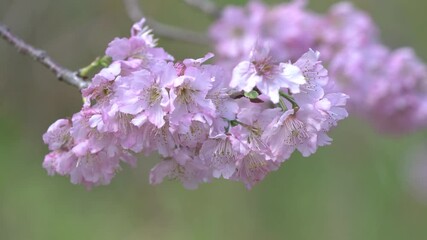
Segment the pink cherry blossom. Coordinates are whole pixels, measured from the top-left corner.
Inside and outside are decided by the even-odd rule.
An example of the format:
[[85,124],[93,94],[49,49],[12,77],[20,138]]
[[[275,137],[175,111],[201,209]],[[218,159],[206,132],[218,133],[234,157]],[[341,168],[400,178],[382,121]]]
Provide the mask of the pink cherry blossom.
[[[187,189],[193,189],[216,178],[221,178],[243,182],[248,189],[274,171],[298,149],[305,157],[315,152],[318,147],[327,144],[332,140],[325,134],[347,115],[345,108],[347,96],[334,88],[319,58],[319,53],[311,50],[293,64],[289,60],[275,61],[263,44],[248,41],[248,48],[255,49],[251,54],[238,50],[239,60],[227,68],[222,64],[207,64],[214,54],[208,53],[204,57],[173,62],[173,57],[157,46],[154,38],[142,19],[132,27],[130,38],[115,39],[108,45],[107,52],[114,61],[95,75],[87,88],[82,91],[84,102],[81,110],[73,115],[71,119],[62,119],[52,124],[42,138],[51,151],[46,155],[43,165],[49,175],[57,174],[70,177],[71,183],[84,185],[88,188],[109,184],[124,163],[133,166],[137,163],[135,154],[141,153],[147,155],[157,152],[161,160],[151,169],[149,183],[158,184],[167,179],[180,181]],[[251,3],[252,23],[260,22],[267,10],[262,4]],[[239,22],[248,31],[252,31],[244,22]],[[231,11],[231,15],[244,13]]]
[[252,58],[248,61],[243,61],[234,68],[232,78],[229,86],[238,90],[243,90],[246,92],[250,92],[256,87],[262,93],[268,96],[273,103],[279,103],[279,91],[283,88],[289,89],[292,93],[296,93],[300,92],[299,86],[306,83],[300,68],[289,63],[275,63],[267,53],[262,53],[265,49],[255,49]]

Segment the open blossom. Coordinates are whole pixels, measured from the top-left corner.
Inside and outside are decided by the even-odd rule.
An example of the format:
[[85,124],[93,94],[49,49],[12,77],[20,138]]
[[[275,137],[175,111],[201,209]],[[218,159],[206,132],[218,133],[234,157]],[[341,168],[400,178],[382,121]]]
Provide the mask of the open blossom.
[[137,71],[126,77],[119,78],[116,83],[117,91],[116,100],[119,111],[126,114],[130,114],[135,116],[131,122],[137,126],[140,126],[148,121],[160,128],[165,124],[164,117],[166,113],[165,108],[167,108],[169,103],[169,95],[166,88],[176,76],[174,67],[170,64],[165,63],[161,66],[170,71],[166,70],[159,73],[149,71],[144,69]]
[[59,119],[49,127],[47,131],[43,136],[43,140],[45,144],[48,144],[50,150],[54,151],[63,148],[69,148],[69,147],[72,143],[72,139],[70,135],[71,122],[67,119]]
[[151,60],[156,59],[172,60],[172,57],[166,53],[163,49],[159,48],[154,48],[150,47],[144,39],[139,37],[133,37],[129,38],[118,38],[114,40],[109,44],[109,48],[107,48],[106,54],[114,60],[125,60],[130,58],[139,59],[143,62],[147,62]]
[[278,169],[279,165],[277,162],[270,161],[266,160],[264,156],[254,151],[250,151],[238,160],[237,165],[236,163],[237,168],[234,174],[231,179],[243,182],[248,189],[249,189],[255,184],[259,182],[264,179],[267,174]]
[[318,86],[323,87],[327,85],[329,77],[328,76],[328,72],[321,63],[320,59],[320,52],[310,49],[310,50],[302,55],[294,64],[295,66],[299,67],[307,83],[302,86],[312,89]]
[[229,88],[230,78],[222,68],[216,66],[212,69],[214,74],[212,77],[216,80],[215,81],[212,87],[209,91],[206,97],[211,100],[215,107],[216,111],[216,118],[213,119],[212,126],[210,132],[210,136],[214,137],[223,134],[224,129],[226,129],[229,125],[229,121],[234,120],[239,109],[238,103],[231,97],[233,90]]
[[253,51],[252,58],[248,61],[242,61],[234,68],[232,78],[229,86],[238,90],[243,90],[246,92],[251,92],[256,86],[260,92],[268,96],[273,103],[279,103],[279,91],[283,88],[289,89],[292,93],[296,93],[300,92],[299,86],[306,82],[302,74],[301,69],[289,63],[277,63],[270,57],[268,52],[266,53],[265,49],[258,49],[258,48]]
[[322,123],[322,130],[329,131],[333,127],[337,126],[338,121],[342,120],[348,117],[348,113],[345,108],[348,97],[348,95],[338,92],[334,92],[332,93],[328,93],[321,99],[316,103],[315,107],[327,120]]
[[277,161],[282,161],[289,158],[293,152],[297,149],[305,156],[308,156],[314,152],[316,148],[316,143],[317,133],[320,129],[319,123],[316,124],[316,121],[307,114],[302,114],[301,111],[296,112],[292,109],[281,114],[271,125],[265,133],[264,136],[265,141],[269,144],[274,155],[277,156]]
[[[257,44],[253,55],[241,56],[231,70],[220,65],[205,63],[214,55],[210,53],[199,59],[186,59],[176,62],[163,48],[158,48],[150,30],[143,26],[143,20],[132,27],[130,38],[115,39],[108,46],[107,53],[114,61],[94,76],[88,87],[82,91],[84,102],[82,109],[71,118],[58,120],[44,134],[43,139],[51,151],[45,158],[43,165],[49,175],[59,174],[70,177],[71,183],[84,185],[89,188],[95,186],[109,184],[123,163],[134,166],[136,162],[135,154],[142,153],[146,155],[157,152],[162,160],[151,169],[149,183],[158,184],[167,179],[180,181],[186,188],[193,189],[216,178],[243,182],[248,189],[264,179],[269,173],[278,169],[281,163],[290,158],[292,153],[298,150],[305,156],[314,153],[319,146],[329,144],[331,139],[325,134],[337,125],[338,121],[348,116],[345,107],[347,96],[333,88],[326,71],[319,59],[319,52],[310,50],[295,62],[274,60],[263,45]],[[251,8],[257,15],[252,16],[254,24],[262,18],[264,10],[263,5],[254,3]],[[255,41],[249,47],[254,49]]]
[[238,125],[230,129],[230,132],[234,137],[233,143],[238,142],[240,154],[246,154],[251,151],[254,151],[261,155],[265,158],[269,160],[273,158],[270,147],[264,142],[261,138],[266,129],[277,113],[269,109],[265,110],[266,106],[264,104],[254,103],[251,102],[247,99],[243,98],[238,100],[239,107],[239,111],[236,119],[238,119],[239,123]]
[[152,61],[161,60],[173,60],[173,57],[169,54],[162,48],[156,48],[157,42],[154,38],[151,33],[151,29],[142,25],[145,23],[145,19],[143,19],[139,22],[134,24],[131,30],[131,38],[117,38],[112,41],[108,46],[106,50],[106,55],[110,56],[114,61],[125,60],[129,61],[133,59],[139,60],[142,64],[149,65]]
[[215,115],[215,106],[211,100],[206,98],[209,91],[212,87],[213,80],[211,76],[200,69],[192,66],[186,68],[184,75],[177,77],[174,81],[169,93],[171,101],[171,124],[173,128],[185,128],[187,131],[192,119],[199,118],[211,124]]
[[185,188],[190,189],[196,189],[199,183],[208,182],[208,172],[206,167],[197,162],[193,161],[189,161],[183,164],[178,163],[174,160],[164,160],[159,163],[151,170],[150,175],[150,184],[158,184],[162,182],[165,178],[171,180],[176,180],[181,181]]
[[84,97],[85,105],[90,106],[96,102],[96,104],[109,104],[109,101],[112,95],[112,89],[113,83],[116,78],[122,72],[122,67],[120,63],[115,62],[106,68],[102,69],[99,73],[94,76],[90,85],[86,88],[82,90],[82,96]]
[[145,26],[146,19],[144,18],[141,19],[141,20],[133,24],[133,25],[131,28],[131,36],[135,36],[140,38],[144,40],[145,44],[149,47],[153,48],[157,46],[157,39],[155,39],[152,33],[152,30],[147,26]]
[[200,157],[204,164],[211,169],[213,177],[218,178],[222,177],[228,179],[233,175],[237,168],[237,154],[234,150],[230,138],[232,136],[224,134],[223,135],[219,135],[204,142],[200,150]]

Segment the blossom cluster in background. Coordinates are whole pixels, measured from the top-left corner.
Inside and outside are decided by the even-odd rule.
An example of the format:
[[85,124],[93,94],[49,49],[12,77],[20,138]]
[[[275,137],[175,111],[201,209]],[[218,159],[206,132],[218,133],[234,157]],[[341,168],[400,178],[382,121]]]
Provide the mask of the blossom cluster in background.
[[413,51],[408,48],[392,50],[382,44],[379,38],[379,32],[372,20],[367,14],[355,8],[352,4],[344,2],[333,5],[326,14],[318,14],[305,9],[306,1],[302,0],[295,1],[274,6],[268,6],[259,1],[250,1],[245,7],[229,6],[224,9],[220,17],[210,28],[210,36],[214,43],[219,64],[225,68],[232,69],[239,62],[245,59],[252,50],[252,46],[258,42],[265,44],[270,50],[272,59],[279,62],[298,59],[309,47],[318,50],[322,53],[321,60],[328,69],[330,78],[337,83],[338,88],[350,96],[350,102],[351,110],[368,119],[381,131],[386,133],[399,134],[418,130],[427,125],[427,66],[419,60]]
[[248,50],[229,68],[205,63],[214,55],[208,54],[202,58],[177,61],[162,48],[158,48],[150,30],[143,26],[144,20],[132,26],[131,38],[115,38],[108,47],[105,53],[113,59],[112,63],[94,76],[88,88],[83,89],[84,107],[69,119],[60,119],[50,126],[43,138],[51,151],[45,158],[43,165],[50,175],[56,174],[70,176],[71,182],[89,187],[108,184],[119,169],[121,162],[136,165],[136,153],[150,154],[156,152],[162,157],[161,161],[150,170],[150,183],[157,184],[166,179],[180,180],[186,188],[196,188],[200,182],[208,182],[214,178],[223,178],[242,182],[249,188],[261,180],[271,171],[275,170],[297,150],[304,156],[312,155],[318,147],[330,144],[331,140],[326,133],[340,121],[347,117],[346,104],[347,96],[336,89],[326,70],[319,61],[319,53],[310,49],[307,43],[305,51],[296,50],[300,56],[291,62],[287,59],[277,60],[277,52],[260,42],[247,43]]

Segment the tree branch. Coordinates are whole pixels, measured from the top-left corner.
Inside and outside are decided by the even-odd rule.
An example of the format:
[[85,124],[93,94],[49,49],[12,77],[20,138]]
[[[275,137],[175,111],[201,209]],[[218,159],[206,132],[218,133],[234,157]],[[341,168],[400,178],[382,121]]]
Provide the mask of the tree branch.
[[184,0],[184,2],[193,7],[200,10],[204,13],[215,18],[217,18],[220,14],[220,9],[210,0]]
[[10,44],[17,49],[17,51],[25,55],[29,56],[36,61],[40,63],[46,67],[55,74],[57,79],[65,82],[77,88],[82,89],[88,86],[88,82],[85,81],[77,75],[77,72],[73,72],[61,66],[54,61],[45,51],[35,48],[28,44],[18,37],[11,33],[7,27],[0,22],[0,37],[1,37]]
[[[169,39],[175,40],[202,45],[207,45],[209,42],[209,38],[204,34],[199,33],[192,31],[168,25],[161,23],[149,18],[145,17],[148,25],[152,28],[155,34]],[[145,16],[144,15],[138,3],[138,0],[123,0],[127,12],[129,16],[132,20],[136,22]]]

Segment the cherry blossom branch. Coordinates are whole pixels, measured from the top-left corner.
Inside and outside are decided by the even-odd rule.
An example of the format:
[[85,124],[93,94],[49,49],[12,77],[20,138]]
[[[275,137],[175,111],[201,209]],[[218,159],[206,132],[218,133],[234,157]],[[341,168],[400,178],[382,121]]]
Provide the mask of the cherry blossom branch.
[[208,0],[184,0],[184,2],[193,7],[198,9],[204,13],[210,16],[217,18],[219,15],[220,14],[220,10],[212,1]]
[[[194,44],[205,45],[209,44],[209,40],[207,36],[203,34],[188,30],[172,26],[158,22],[152,19],[146,18],[147,23],[153,30],[156,35],[164,37],[170,39],[177,40]],[[129,16],[132,20],[136,22],[145,16],[144,15],[139,5],[138,0],[123,0],[127,12]]]
[[88,83],[83,79],[79,77],[77,72],[74,72],[63,67],[58,64],[44,51],[36,48],[28,44],[18,37],[11,33],[9,29],[4,25],[0,22],[0,37],[2,38],[11,45],[16,48],[18,52],[31,57],[34,60],[40,63],[46,67],[55,74],[57,79],[80,89],[87,87]]

